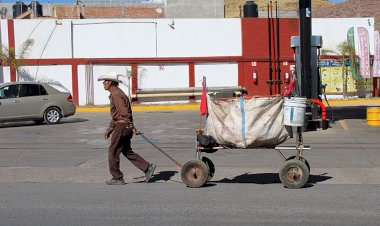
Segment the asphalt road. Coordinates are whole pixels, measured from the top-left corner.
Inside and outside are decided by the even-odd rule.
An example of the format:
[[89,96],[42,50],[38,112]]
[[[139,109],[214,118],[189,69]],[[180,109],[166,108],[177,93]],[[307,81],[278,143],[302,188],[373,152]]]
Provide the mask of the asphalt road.
[[[207,155],[216,165],[216,173],[211,183],[205,187],[197,189],[186,188],[180,178],[179,168],[139,136],[134,137],[132,143],[133,149],[148,160],[157,164],[156,172],[150,184],[142,183],[144,175],[122,157],[121,166],[128,184],[124,186],[108,186],[103,183],[109,176],[107,164],[107,154],[108,142],[101,137],[109,119],[109,113],[78,113],[74,116],[62,120],[60,125],[36,125],[32,122],[12,123],[0,124],[0,213],[1,225],[196,225],[249,225],[253,224],[266,225],[280,224],[313,225],[378,225],[380,208],[378,204],[380,200],[380,164],[379,137],[380,127],[368,127],[365,120],[365,107],[335,107],[334,115],[335,121],[331,128],[325,131],[320,130],[304,133],[304,142],[313,148],[304,152],[304,156],[311,165],[311,175],[308,183],[303,189],[293,190],[284,188],[278,178],[278,169],[282,163],[281,157],[273,149],[235,150],[225,150]],[[182,164],[195,158],[195,130],[203,125],[197,111],[134,112],[136,126],[151,140]],[[294,155],[293,151],[286,151],[287,156]],[[294,140],[290,139],[287,143],[294,144]]]
[[210,186],[197,189],[184,188],[182,183],[157,183],[149,184],[135,183],[122,186],[108,186],[104,184],[34,183],[0,183],[1,194],[0,199],[0,211],[1,225],[8,226],[33,225],[89,225],[93,226],[116,225],[159,225],[164,226],[171,225],[175,226],[180,225],[272,225],[378,225],[380,220],[379,213],[379,185],[318,185],[304,189],[293,190],[284,188],[278,184],[259,185],[253,184],[214,183]]

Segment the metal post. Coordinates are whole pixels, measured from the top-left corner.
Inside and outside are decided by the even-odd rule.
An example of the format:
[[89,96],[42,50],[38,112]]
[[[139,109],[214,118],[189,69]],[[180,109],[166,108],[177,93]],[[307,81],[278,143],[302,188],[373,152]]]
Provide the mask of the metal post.
[[281,77],[280,60],[280,28],[279,21],[280,23],[278,12],[278,4],[276,0],[276,28],[277,46],[277,82],[276,80],[277,86],[277,94],[281,94]]
[[269,82],[268,80],[270,87],[270,95],[272,95],[272,82],[273,78],[272,75],[273,71],[272,64],[272,42],[271,27],[270,8],[271,7],[269,3],[268,5],[268,30],[269,52]]
[[301,55],[300,60],[301,58],[301,75],[298,75],[298,79],[301,79],[301,91],[300,96],[311,98],[312,81],[311,72],[310,62],[311,58],[311,0],[299,0],[299,8],[300,30],[300,37]]

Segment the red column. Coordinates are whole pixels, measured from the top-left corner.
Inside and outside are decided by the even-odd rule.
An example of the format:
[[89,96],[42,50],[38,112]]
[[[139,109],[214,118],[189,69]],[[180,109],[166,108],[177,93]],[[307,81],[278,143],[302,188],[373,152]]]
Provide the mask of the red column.
[[[8,35],[9,49],[13,48],[14,49],[15,49],[15,45],[14,28],[14,21],[11,19],[9,19],[7,20],[8,24]],[[15,68],[11,65],[10,66],[10,81],[14,82],[15,80],[16,82],[16,72]]]
[[79,101],[78,84],[78,64],[72,64],[72,94],[74,103],[78,106],[79,105]]
[[[195,87],[195,67],[193,62],[191,62],[191,64],[190,62],[188,66],[189,68],[189,86],[190,88]],[[195,102],[195,96],[191,96],[190,98],[189,96],[189,101],[191,102]]]
[[[132,94],[136,94],[137,93],[138,85],[138,64],[134,63],[130,65],[132,66],[131,67],[132,73],[131,71],[132,75],[131,73],[132,79],[132,86],[131,88]],[[132,98],[132,102],[134,103],[138,103],[138,99],[136,98]]]

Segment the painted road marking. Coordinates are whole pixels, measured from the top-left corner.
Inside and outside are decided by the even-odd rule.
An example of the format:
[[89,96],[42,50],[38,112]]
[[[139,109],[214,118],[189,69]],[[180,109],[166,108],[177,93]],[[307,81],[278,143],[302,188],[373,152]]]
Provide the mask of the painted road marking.
[[346,124],[345,120],[340,120],[339,122],[342,127],[345,131],[349,131],[349,129],[347,123]]

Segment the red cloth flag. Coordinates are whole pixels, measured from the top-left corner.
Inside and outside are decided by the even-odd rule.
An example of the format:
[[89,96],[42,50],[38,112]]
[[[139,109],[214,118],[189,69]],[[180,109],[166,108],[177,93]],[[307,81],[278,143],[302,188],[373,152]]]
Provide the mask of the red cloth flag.
[[206,84],[206,79],[207,78],[203,77],[202,86],[202,93],[200,107],[200,113],[201,117],[203,115],[207,115],[208,113],[207,101]]
[[358,27],[357,30],[358,30],[359,42],[359,47],[360,67],[360,73],[363,79],[364,78],[370,78],[370,65],[369,46],[369,35],[367,29],[362,27]]
[[373,72],[373,77],[380,77],[380,36],[379,31],[375,31],[375,45],[374,43],[375,48],[374,55]]

